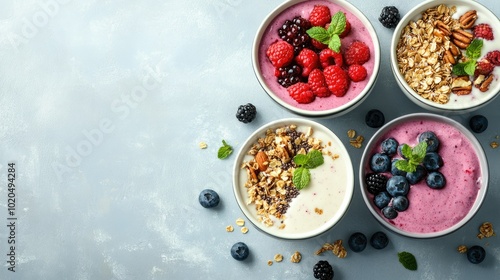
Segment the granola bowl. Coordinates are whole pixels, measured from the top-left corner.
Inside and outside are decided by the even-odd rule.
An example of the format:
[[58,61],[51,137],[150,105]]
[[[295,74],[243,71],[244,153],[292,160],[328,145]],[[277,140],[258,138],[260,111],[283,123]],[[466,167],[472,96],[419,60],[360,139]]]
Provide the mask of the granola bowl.
[[401,19],[394,32],[391,44],[391,67],[399,86],[405,95],[416,104],[427,110],[440,113],[459,114],[470,112],[478,109],[494,100],[500,91],[500,66],[500,53],[495,52],[500,50],[500,22],[494,14],[484,6],[475,1],[463,0],[452,0],[442,1],[428,0],[418,5],[412,9]]
[[[257,80],[270,98],[281,106],[296,114],[309,117],[328,118],[340,116],[352,110],[367,98],[377,80],[380,62],[380,48],[378,38],[374,28],[362,12],[347,1],[339,0],[314,0],[310,1],[300,0],[290,0],[282,3],[267,16],[259,27],[253,42],[252,57],[252,64]],[[311,38],[306,32],[313,26],[318,27],[320,23],[311,24],[308,17],[315,5],[327,6],[332,17],[346,15],[339,21],[349,22],[351,29],[338,40],[340,47],[337,53],[344,53],[355,40],[365,43],[368,48],[369,58],[365,61],[358,62],[366,69],[367,74],[364,79],[354,82],[347,75],[339,74],[334,75],[344,76],[348,83],[345,87],[333,88],[329,87],[336,82],[333,74],[329,74],[327,80],[313,90],[302,90],[308,93],[303,94],[301,98],[293,98],[289,91],[293,84],[298,83],[307,88],[315,81],[322,80],[323,74],[333,72],[339,69],[324,71],[326,67],[335,65],[341,68],[340,73],[347,73],[348,66],[345,59],[339,54],[336,59],[331,55],[323,55],[324,59],[320,62],[321,50],[328,47],[324,45],[312,45]],[[275,64],[267,53],[271,46],[277,43],[291,42],[286,46],[293,49],[293,60],[290,55],[287,59],[277,59]],[[306,57],[307,51],[312,57],[309,64],[298,58],[301,53]],[[297,17],[301,17],[300,23],[292,20]],[[313,79],[309,73],[315,71]],[[299,30],[296,34],[293,30]]]
[[[453,119],[440,115],[428,113],[416,113],[399,117],[387,123],[375,133],[366,146],[361,159],[359,177],[362,196],[371,213],[382,225],[401,235],[416,238],[430,238],[443,236],[457,230],[468,222],[480,208],[487,193],[489,173],[487,159],[480,143],[469,130]],[[414,161],[415,171],[409,169],[410,161]]]
[[322,234],[337,224],[348,210],[354,192],[354,175],[350,156],[339,138],[328,128],[314,121],[296,118],[287,118],[269,123],[256,130],[243,144],[236,158],[233,171],[233,189],[236,200],[241,210],[249,221],[258,229],[272,236],[289,240],[306,239]]

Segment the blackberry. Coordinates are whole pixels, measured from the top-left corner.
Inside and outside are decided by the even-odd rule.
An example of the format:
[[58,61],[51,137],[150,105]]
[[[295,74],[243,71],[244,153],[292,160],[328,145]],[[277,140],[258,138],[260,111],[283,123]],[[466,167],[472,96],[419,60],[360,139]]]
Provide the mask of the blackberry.
[[303,81],[301,74],[302,74],[302,68],[295,64],[278,68],[277,79],[278,83],[282,86],[286,88],[296,83]]
[[382,9],[382,10],[380,15],[378,19],[382,24],[384,27],[388,28],[392,28],[396,27],[399,22],[400,18],[400,15],[398,9],[394,6],[387,6]]
[[365,181],[367,185],[367,188],[368,192],[375,195],[379,193],[384,190],[385,190],[387,181],[387,177],[385,175],[378,173],[370,173],[365,176]]
[[316,279],[325,280],[329,280],[333,279],[334,273],[332,266],[326,261],[325,260],[321,260],[317,263],[316,263],[313,269],[314,276]]
[[247,105],[241,105],[239,106],[237,111],[236,116],[238,120],[244,123],[248,123],[252,121],[256,116],[256,108],[253,104],[249,103],[245,104]]
[[307,19],[297,16],[291,20],[287,20],[283,23],[282,27],[278,29],[278,34],[281,39],[287,42],[293,46],[295,55],[298,55],[302,49],[311,46],[311,39],[306,32],[311,27],[311,23]]

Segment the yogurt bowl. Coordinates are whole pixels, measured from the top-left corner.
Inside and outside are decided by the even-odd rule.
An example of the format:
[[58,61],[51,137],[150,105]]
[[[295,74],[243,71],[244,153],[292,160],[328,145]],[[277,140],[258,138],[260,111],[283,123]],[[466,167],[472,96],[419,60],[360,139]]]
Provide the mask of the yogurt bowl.
[[[487,159],[480,144],[471,132],[459,123],[447,117],[428,113],[416,113],[399,117],[388,123],[378,130],[369,141],[363,153],[360,165],[359,176],[362,196],[371,213],[382,224],[391,230],[405,236],[417,238],[429,238],[442,236],[457,230],[469,221],[479,209],[487,193],[489,176]],[[400,167],[411,158],[415,159],[418,153],[418,147],[426,149],[420,151],[422,161],[417,159],[418,171],[411,172],[407,168],[398,168],[393,161],[403,160]],[[427,142],[427,148],[418,143]],[[443,174],[444,180],[438,176],[437,173]],[[401,198],[395,199],[400,196],[405,197],[406,201]],[[404,144],[409,146],[402,148]]]
[[[355,7],[346,1],[320,0],[307,1],[301,0],[290,0],[281,4],[266,17],[260,26],[253,42],[252,59],[253,68],[258,81],[269,97],[283,107],[299,115],[310,117],[335,117],[346,113],[358,106],[370,93],[378,77],[380,61],[380,50],[378,38],[373,27],[368,19]],[[363,80],[354,82],[350,77],[347,91],[332,94],[329,90],[323,93],[315,92],[311,102],[302,103],[293,98],[289,92],[290,83],[283,82],[285,73],[294,73],[294,81],[306,84],[312,84],[309,74],[310,68],[316,68],[325,73],[324,68],[329,64],[334,64],[342,68],[346,74],[348,67],[345,57],[345,52],[354,41],[359,41],[365,43],[369,50],[369,59],[365,62],[359,62],[366,70],[367,75]],[[302,47],[315,53],[313,60],[319,59],[321,50],[328,47],[326,45],[312,44],[311,38],[305,30],[309,29],[315,24],[308,24],[312,10],[316,5],[327,6],[333,19],[337,13],[341,12],[350,26],[350,31],[340,35],[340,60],[344,53],[344,59],[340,62],[331,58],[329,63],[318,63],[318,67],[303,67],[304,63],[299,62],[297,58],[300,54]],[[267,53],[271,45],[277,42],[288,41],[295,46],[294,40],[290,39],[292,35],[283,37],[283,30],[287,30],[286,34],[294,33],[297,29],[301,30],[298,37],[304,40],[300,48],[294,48],[294,57],[292,61],[288,59],[285,66],[273,63]],[[306,22],[304,26],[291,28],[293,19],[301,16],[301,23]],[[329,26],[325,25],[325,31]]]
[[[295,118],[289,118],[271,122],[256,130],[243,144],[236,158],[233,171],[233,190],[237,203],[248,220],[258,229],[272,236],[285,239],[306,239],[322,234],[339,222],[348,209],[353,195],[354,185],[354,176],[351,160],[347,151],[339,138],[326,127],[314,121]],[[304,173],[309,173],[309,177]]]
[[[416,104],[430,111],[441,113],[457,114],[471,112],[480,108],[495,99],[500,91],[500,69],[498,60],[487,56],[489,52],[500,51],[500,22],[495,14],[476,1],[462,0],[428,0],[411,9],[400,21],[394,32],[391,44],[391,67],[397,82],[405,95]],[[488,24],[492,29],[486,32],[475,32],[475,30],[487,29],[484,24]],[[478,45],[476,40],[481,40],[482,46]],[[471,52],[466,52],[469,45]]]

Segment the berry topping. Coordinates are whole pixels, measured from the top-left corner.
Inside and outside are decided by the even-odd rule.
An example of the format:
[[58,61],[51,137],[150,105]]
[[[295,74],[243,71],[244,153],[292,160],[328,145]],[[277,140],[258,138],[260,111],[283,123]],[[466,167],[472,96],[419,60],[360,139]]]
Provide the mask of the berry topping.
[[288,87],[299,82],[303,81],[302,78],[302,68],[295,64],[290,65],[285,67],[281,67],[275,70],[275,76],[277,77],[277,81],[280,85],[284,87]]
[[383,208],[382,211],[383,216],[388,219],[394,219],[398,216],[398,212],[395,210],[393,206],[387,206]]
[[410,189],[410,186],[408,182],[404,176],[394,176],[390,178],[389,178],[387,182],[386,189],[387,191],[392,197],[403,196],[407,195]]
[[230,251],[233,258],[239,261],[243,261],[244,260],[248,257],[249,253],[249,249],[247,245],[245,243],[241,242],[237,242],[232,246]]
[[401,159],[395,158],[393,158],[391,162],[391,169],[390,171],[392,175],[406,176],[407,172],[398,168],[396,163]]
[[299,103],[303,104],[307,104],[312,102],[315,98],[315,96],[311,88],[307,83],[299,82],[288,87],[287,90],[290,96]]
[[486,23],[482,23],[473,27],[473,33],[476,38],[483,38],[487,40],[493,40],[494,38],[493,31],[490,25]]
[[341,54],[332,50],[333,49],[326,48],[328,49],[324,49],[319,53],[319,57],[320,61],[322,67],[325,68],[331,65],[336,65],[340,67],[343,67],[343,58]]
[[482,262],[485,259],[486,253],[483,247],[482,247],[478,245],[475,245],[468,248],[467,253],[467,258],[470,262],[474,264],[478,264]]
[[389,241],[389,240],[386,234],[382,232],[378,231],[380,232],[375,232],[370,239],[370,243],[373,248],[378,249],[382,249],[384,248],[388,245]]
[[309,75],[308,79],[308,83],[310,86],[315,96],[322,97],[327,97],[331,95],[331,93],[328,88],[322,71],[318,69],[313,69]]
[[330,10],[327,6],[321,5],[315,5],[309,16],[309,20],[312,25],[315,26],[319,26],[324,27],[328,23],[330,23],[331,19],[331,14]]
[[256,108],[253,104],[249,103],[245,104],[247,105],[240,105],[237,110],[236,116],[238,120],[244,123],[248,123],[252,121],[256,116],[256,112],[257,114]]
[[426,182],[429,187],[433,189],[439,189],[443,188],[446,184],[446,180],[443,174],[437,171],[434,171],[429,173],[426,179]]
[[344,55],[346,64],[349,65],[357,64],[362,65],[370,59],[370,50],[368,46],[363,42],[361,41],[353,41],[346,50]]
[[287,42],[292,45],[294,49],[294,53],[297,55],[302,49],[309,46],[311,42],[309,35],[305,32],[311,27],[311,23],[307,20],[299,16],[289,20],[285,21],[280,29],[278,29],[278,34],[281,39]]
[[350,34],[351,29],[351,26],[350,22],[346,19],[346,23],[344,31],[338,36],[341,38],[343,38]]
[[314,48],[318,50],[322,50],[328,48],[328,45],[325,44],[315,39],[311,38],[311,43]]
[[296,61],[298,65],[302,66],[302,75],[303,77],[307,77],[310,73],[313,70],[319,67],[320,64],[318,55],[312,50],[307,48],[303,48],[300,52],[295,58],[295,62]]
[[365,123],[370,127],[374,128],[378,128],[382,126],[385,122],[385,118],[383,113],[380,110],[374,109],[370,110],[369,110],[365,116]]
[[407,172],[406,174],[406,178],[411,186],[419,182],[426,176],[427,172],[425,168],[421,165],[417,165],[416,168],[417,169],[413,172]]
[[332,267],[328,262],[324,260],[320,260],[319,262],[314,265],[313,270],[314,277],[317,279],[324,280],[329,280],[333,279],[334,275],[334,272]]
[[476,133],[480,133],[484,132],[487,128],[488,126],[488,122],[487,118],[482,115],[475,115],[471,117],[469,121],[469,125],[472,131]]
[[437,170],[444,165],[442,157],[437,153],[435,152],[427,152],[425,156],[422,163],[426,170],[429,171],[433,171]]
[[215,207],[219,204],[220,200],[219,195],[214,191],[210,189],[205,189],[200,192],[199,197],[199,203],[205,208],[211,208]]
[[378,19],[382,24],[384,27],[388,28],[392,28],[396,27],[399,22],[400,18],[399,10],[394,6],[387,6],[382,9],[382,10]]
[[294,57],[294,49],[292,45],[284,41],[277,41],[269,46],[266,52],[268,58],[274,67],[279,68],[287,65],[291,63]]
[[390,170],[391,162],[389,156],[385,154],[381,153],[375,153],[371,158],[370,163],[370,167],[373,172],[379,173],[386,172]]
[[500,50],[493,50],[495,51],[491,51],[486,54],[486,59],[492,63],[492,64],[496,66],[500,66]]
[[385,190],[387,181],[387,177],[385,175],[378,173],[370,173],[365,176],[365,182],[367,186],[367,191],[370,193],[375,195]]
[[355,64],[349,66],[347,72],[350,79],[354,82],[359,82],[365,80],[367,76],[367,71],[365,67],[361,65]]
[[364,234],[360,232],[356,232],[351,235],[348,240],[348,245],[350,249],[354,252],[359,252],[363,251],[366,247],[367,243],[367,239],[365,235]]
[[405,196],[398,196],[393,199],[392,204],[393,207],[396,211],[401,212],[407,210],[409,206],[409,201],[407,197]]
[[391,137],[382,141],[381,146],[381,148],[382,152],[390,156],[395,155],[397,151],[397,148],[399,144],[398,141]]
[[474,72],[475,77],[476,76],[481,75],[489,75],[493,70],[495,66],[495,65],[490,62],[490,61],[486,59],[482,59],[478,61],[477,60],[476,68]]
[[327,84],[330,91],[337,97],[341,97],[345,95],[349,87],[349,80],[346,72],[340,67],[336,65],[332,65],[325,68],[323,72]]
[[418,140],[419,142],[426,141],[427,143],[426,153],[427,152],[435,152],[438,150],[440,142],[438,138],[434,132],[430,131],[425,131],[419,135]]
[[385,191],[382,191],[375,196],[373,200],[374,204],[380,209],[382,209],[387,206],[390,202],[391,201],[391,197],[389,193]]

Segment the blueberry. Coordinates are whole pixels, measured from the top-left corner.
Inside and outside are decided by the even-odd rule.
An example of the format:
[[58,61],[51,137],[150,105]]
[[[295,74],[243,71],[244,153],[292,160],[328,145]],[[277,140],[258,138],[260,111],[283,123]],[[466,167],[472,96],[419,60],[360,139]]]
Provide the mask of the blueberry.
[[210,189],[204,189],[199,195],[199,203],[205,208],[210,208],[215,207],[219,204],[220,200],[219,195],[214,191]]
[[406,173],[408,172],[398,169],[396,166],[396,162],[400,160],[396,158],[392,160],[391,165],[391,174],[395,176],[397,175],[402,176],[406,176]]
[[348,245],[350,249],[354,252],[359,252],[363,251],[366,247],[367,243],[367,239],[365,235],[364,234],[360,232],[356,232],[351,235],[348,240]]
[[469,121],[469,125],[472,131],[476,133],[480,133],[484,132],[487,128],[488,126],[488,122],[487,118],[482,115],[476,115],[472,117],[471,117]]
[[441,156],[438,153],[434,152],[428,152],[425,156],[422,163],[428,172],[429,171],[435,171],[439,169],[439,168],[443,166],[443,160]]
[[241,242],[237,242],[232,246],[230,251],[233,258],[239,261],[243,261],[244,260],[248,257],[249,253],[249,249],[247,245],[245,243]]
[[398,212],[396,211],[394,207],[390,206],[387,206],[383,208],[382,211],[383,216],[388,219],[394,219],[398,216]]
[[425,168],[421,165],[417,165],[416,168],[417,169],[413,172],[407,172],[406,175],[406,179],[408,180],[409,184],[413,185],[417,183],[423,179],[427,173]]
[[397,196],[399,197],[395,197],[392,201],[392,206],[396,211],[401,212],[407,210],[409,206],[409,201],[407,197],[405,196]]
[[370,127],[374,128],[378,128],[382,126],[385,122],[385,118],[383,113],[380,110],[374,109],[368,111],[365,117],[365,123]]
[[421,133],[418,138],[419,142],[426,141],[427,143],[427,147],[426,151],[429,152],[435,152],[438,150],[440,142],[438,138],[434,132],[430,131],[426,131],[422,133]]
[[393,138],[391,137],[392,138],[388,138],[382,141],[381,146],[382,152],[390,156],[396,154],[399,143]]
[[482,262],[485,258],[486,253],[485,252],[484,248],[478,245],[477,245],[470,247],[467,251],[467,258],[470,262],[474,264],[478,264]]
[[372,171],[378,173],[386,172],[390,170],[390,159],[388,155],[380,153],[375,153],[371,158],[370,162],[370,166]]
[[434,171],[429,173],[426,179],[426,182],[429,187],[433,189],[439,189],[443,188],[446,184],[446,180],[443,174],[437,171]]
[[404,159],[407,159],[407,157],[403,155],[402,150],[402,149],[404,145],[404,144],[405,143],[401,144],[397,147],[397,154]]
[[373,200],[375,205],[380,209],[382,209],[388,205],[391,199],[391,196],[386,191],[382,191],[375,196]]
[[375,232],[371,237],[370,242],[371,246],[376,249],[382,249],[384,248],[388,245],[389,241],[389,240],[386,234],[382,232],[378,231],[380,232]]
[[405,196],[409,192],[410,186],[408,182],[405,177],[401,176],[393,176],[387,181],[386,188],[387,192],[393,197],[401,196]]

